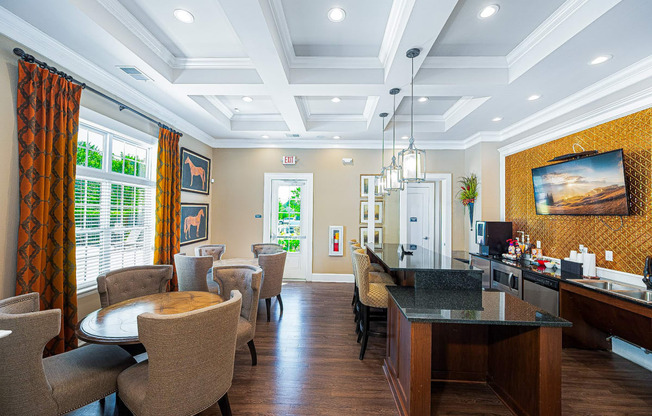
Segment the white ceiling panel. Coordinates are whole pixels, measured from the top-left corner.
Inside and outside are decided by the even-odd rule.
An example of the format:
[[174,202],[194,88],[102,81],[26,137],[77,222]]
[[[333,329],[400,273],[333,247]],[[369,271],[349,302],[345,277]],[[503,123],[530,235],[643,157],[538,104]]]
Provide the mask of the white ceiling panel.
[[[430,96],[426,102],[418,102],[419,96],[414,96],[414,115],[442,115],[463,97],[444,97]],[[406,115],[410,115],[410,96],[406,96],[401,101],[397,109],[397,114]]]
[[[510,52],[555,11],[563,4],[565,0],[504,0],[500,1],[476,0],[461,0],[456,7],[430,52],[430,56],[505,56]],[[501,9],[491,18],[481,19],[477,16],[483,8],[492,4],[497,4]]]
[[216,97],[225,107],[235,114],[246,115],[246,114],[259,115],[279,114],[279,111],[270,96],[254,96],[248,97],[254,100],[250,102],[243,101],[243,96],[226,96],[222,95]]
[[[321,0],[269,0],[282,2],[282,6],[296,56],[323,56],[374,57],[378,56],[392,5],[392,0],[341,0],[336,2]],[[345,10],[346,14],[344,21],[337,23],[331,22],[327,16],[329,10],[336,6]]]
[[[235,58],[248,56],[218,1],[194,0],[118,0],[135,17],[169,50],[177,57],[196,58],[215,58],[222,57]],[[176,19],[173,14],[175,9],[181,9],[189,11],[194,17],[195,21],[191,24],[184,23]]]
[[362,115],[364,111],[367,100],[367,97],[338,97],[341,101],[336,103],[332,102],[332,97],[304,97],[310,115]]

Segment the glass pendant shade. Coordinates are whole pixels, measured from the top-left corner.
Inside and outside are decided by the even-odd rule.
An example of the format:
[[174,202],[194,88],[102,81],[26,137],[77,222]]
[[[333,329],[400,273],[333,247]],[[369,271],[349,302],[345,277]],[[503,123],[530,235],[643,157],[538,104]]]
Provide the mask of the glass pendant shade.
[[375,183],[375,187],[378,191],[378,196],[382,196],[389,195],[389,191],[385,189],[385,168],[383,168],[380,175],[376,175],[374,178]]
[[387,189],[391,191],[399,191],[404,189],[403,178],[403,174],[401,166],[396,164],[395,158],[393,156],[392,163],[386,168],[387,180]]
[[400,152],[399,153],[399,163],[402,167],[402,180],[406,182],[421,182],[425,181],[426,152],[415,147],[412,139],[411,138],[409,147]]

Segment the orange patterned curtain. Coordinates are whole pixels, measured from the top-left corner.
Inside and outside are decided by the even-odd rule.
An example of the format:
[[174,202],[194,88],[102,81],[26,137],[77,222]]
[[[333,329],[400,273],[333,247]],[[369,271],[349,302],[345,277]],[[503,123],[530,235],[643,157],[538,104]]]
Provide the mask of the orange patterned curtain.
[[40,293],[41,309],[60,309],[62,313],[61,333],[47,344],[44,355],[53,355],[78,347],[75,332],[77,317],[75,229],[74,205],[79,107],[82,87],[35,64],[19,60],[19,74],[17,90],[17,122],[19,149],[20,222],[18,233],[17,272],[16,295],[34,292]]
[[[154,260],[154,264],[174,264],[174,255],[180,252],[180,165],[179,142],[180,135],[164,128],[159,128],[156,188],[156,227]],[[170,291],[178,290],[176,271],[170,284]]]

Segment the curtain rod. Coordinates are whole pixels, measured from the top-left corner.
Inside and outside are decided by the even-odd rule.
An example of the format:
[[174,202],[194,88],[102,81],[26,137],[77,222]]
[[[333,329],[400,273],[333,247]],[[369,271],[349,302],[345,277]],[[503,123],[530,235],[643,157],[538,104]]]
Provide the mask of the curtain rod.
[[157,125],[158,127],[166,129],[182,137],[183,134],[160,122],[123,103],[91,87],[86,84],[75,79],[71,76],[61,71],[60,71],[44,62],[37,59],[32,55],[25,53],[21,48],[14,48],[13,53],[29,63],[34,63],[47,70],[69,81],[79,85],[84,89],[89,91],[105,99],[110,101],[118,106],[120,111],[124,110],[128,110],[141,117]]

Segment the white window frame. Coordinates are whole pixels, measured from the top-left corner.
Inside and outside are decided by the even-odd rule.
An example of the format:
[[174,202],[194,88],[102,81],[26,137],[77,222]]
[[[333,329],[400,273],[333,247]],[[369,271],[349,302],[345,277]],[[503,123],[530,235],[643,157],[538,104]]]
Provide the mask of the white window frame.
[[[151,188],[151,217],[147,224],[151,223],[152,233],[154,228],[155,210],[155,191],[157,139],[153,137],[100,114],[82,107],[80,114],[80,126],[104,135],[102,169],[93,168],[85,166],[77,166],[76,179],[104,181],[104,183]],[[113,138],[146,150],[146,177],[139,177],[111,171],[113,155],[112,148]],[[81,283],[77,282],[77,293],[81,294],[93,291],[97,288],[96,280],[91,278]],[[98,230],[102,230],[105,225],[110,223],[110,212],[101,212],[100,219],[101,226]],[[102,187],[102,198],[111,198],[111,185]],[[110,244],[110,235],[101,237],[101,244]],[[154,250],[152,237],[152,251]]]

